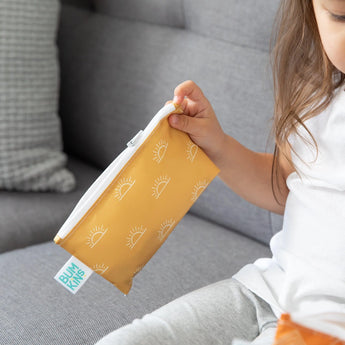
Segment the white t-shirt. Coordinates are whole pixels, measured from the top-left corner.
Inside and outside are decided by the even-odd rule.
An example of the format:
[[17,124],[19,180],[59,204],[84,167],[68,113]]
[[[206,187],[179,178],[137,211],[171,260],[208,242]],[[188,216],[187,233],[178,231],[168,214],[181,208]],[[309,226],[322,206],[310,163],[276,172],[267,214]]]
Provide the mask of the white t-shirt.
[[318,144],[319,153],[316,160],[316,150],[312,139],[302,125],[297,129],[310,144],[306,143],[295,134],[290,135],[289,141],[304,163],[291,151],[292,159],[302,178],[295,171],[289,175],[286,182],[290,191],[287,197],[282,230],[273,236],[270,243],[273,258],[262,258],[245,266],[233,276],[270,304],[277,317],[284,313],[288,312],[294,320],[313,328],[345,340],[345,92],[343,86],[335,90],[335,96],[330,105],[322,113],[304,122]]

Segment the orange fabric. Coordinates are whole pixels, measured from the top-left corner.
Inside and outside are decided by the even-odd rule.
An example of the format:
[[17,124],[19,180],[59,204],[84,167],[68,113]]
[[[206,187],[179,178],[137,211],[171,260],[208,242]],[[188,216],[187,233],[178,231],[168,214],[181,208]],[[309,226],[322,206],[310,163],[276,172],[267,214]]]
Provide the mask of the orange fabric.
[[189,135],[170,126],[167,119],[171,113],[162,119],[142,145],[138,149],[103,193],[77,224],[64,239],[56,238],[56,242],[70,253],[113,284],[126,295],[130,291],[132,284],[132,279],[143,267],[160,247],[200,195],[219,172],[218,168],[198,146],[190,139]]
[[278,322],[277,332],[276,332],[274,344],[272,345],[345,345],[345,341],[339,339],[321,332],[305,327],[292,321],[289,314],[282,314]]

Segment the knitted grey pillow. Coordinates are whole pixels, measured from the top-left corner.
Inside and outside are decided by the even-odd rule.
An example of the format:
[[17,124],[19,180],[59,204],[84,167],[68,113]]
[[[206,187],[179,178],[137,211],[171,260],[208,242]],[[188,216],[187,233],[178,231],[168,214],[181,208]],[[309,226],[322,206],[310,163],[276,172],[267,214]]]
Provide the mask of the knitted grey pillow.
[[58,0],[0,0],[0,189],[27,191],[51,191],[66,192],[72,190],[75,185],[75,179],[71,172],[65,169],[67,158],[62,151],[62,140],[60,120],[57,114],[59,79],[59,70],[57,56],[57,49],[55,40],[60,6]]

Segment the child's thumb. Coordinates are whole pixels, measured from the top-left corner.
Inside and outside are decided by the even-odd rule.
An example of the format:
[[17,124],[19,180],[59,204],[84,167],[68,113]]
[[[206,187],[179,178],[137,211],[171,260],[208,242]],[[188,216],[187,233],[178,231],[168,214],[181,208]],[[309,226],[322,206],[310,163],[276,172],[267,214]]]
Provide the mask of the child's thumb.
[[193,133],[195,128],[193,128],[194,123],[193,123],[195,119],[187,115],[178,114],[180,115],[175,114],[168,117],[170,118],[168,119],[171,126],[184,132],[192,134]]

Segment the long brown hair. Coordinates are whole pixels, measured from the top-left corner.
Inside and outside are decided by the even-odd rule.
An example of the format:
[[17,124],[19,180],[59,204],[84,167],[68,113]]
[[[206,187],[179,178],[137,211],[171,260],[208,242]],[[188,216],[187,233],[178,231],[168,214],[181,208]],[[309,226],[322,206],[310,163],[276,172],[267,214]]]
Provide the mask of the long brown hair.
[[317,115],[327,107],[333,98],[333,91],[344,83],[345,75],[335,68],[327,56],[322,45],[314,12],[312,0],[281,0],[272,31],[270,47],[271,55],[271,64],[273,75],[274,97],[275,102],[273,120],[270,136],[274,135],[275,143],[271,176],[271,184],[275,200],[280,204],[274,191],[274,177],[278,182],[278,171],[280,171],[279,160],[280,155],[284,155],[292,167],[299,173],[293,163],[287,156],[283,149],[286,145],[296,153],[287,139],[291,133],[295,133],[305,141],[297,131],[298,124],[303,126],[314,142],[318,153],[317,144],[313,136],[303,122]]

